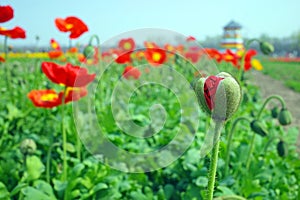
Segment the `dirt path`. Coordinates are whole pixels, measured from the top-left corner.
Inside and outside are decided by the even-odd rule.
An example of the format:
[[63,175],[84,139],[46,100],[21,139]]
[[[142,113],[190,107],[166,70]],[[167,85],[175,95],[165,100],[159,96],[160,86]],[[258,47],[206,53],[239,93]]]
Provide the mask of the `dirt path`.
[[[293,116],[293,120],[291,125],[289,126],[296,126],[300,129],[300,93],[295,92],[292,90],[284,86],[281,81],[272,79],[271,77],[264,75],[260,72],[256,71],[252,71],[253,83],[258,86],[260,87],[262,96],[265,98],[273,94],[276,94],[282,96],[286,102],[287,106],[288,110],[289,109]],[[300,134],[297,142],[299,151],[300,153]]]

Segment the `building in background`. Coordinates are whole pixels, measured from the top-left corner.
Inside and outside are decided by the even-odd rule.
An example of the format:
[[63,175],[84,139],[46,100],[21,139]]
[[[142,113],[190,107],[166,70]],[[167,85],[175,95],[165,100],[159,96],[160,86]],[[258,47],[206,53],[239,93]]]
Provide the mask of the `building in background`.
[[236,22],[232,20],[224,27],[224,31],[223,38],[222,38],[220,46],[221,46],[221,50],[222,52],[228,49],[232,50],[234,52],[239,51],[237,50],[243,49],[243,40],[241,34],[241,30],[242,26]]

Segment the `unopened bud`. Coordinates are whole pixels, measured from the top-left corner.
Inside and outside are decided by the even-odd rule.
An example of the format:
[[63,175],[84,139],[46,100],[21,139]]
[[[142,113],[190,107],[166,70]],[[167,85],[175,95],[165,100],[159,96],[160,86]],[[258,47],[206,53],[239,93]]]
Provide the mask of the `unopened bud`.
[[210,76],[206,78],[200,78],[198,82],[197,81],[194,87],[196,92],[200,106],[202,107],[205,112],[212,115],[212,118],[216,120],[220,120],[224,121],[230,118],[237,110],[241,100],[242,95],[240,86],[238,82],[229,73],[222,72],[214,76]]
[[93,57],[95,53],[95,49],[92,45],[88,45],[88,47],[87,45],[83,51],[83,55],[86,57],[84,58],[93,58]]
[[263,54],[267,55],[274,52],[274,46],[271,44],[267,42],[260,42],[260,48],[263,53]]
[[263,124],[259,121],[257,120],[253,120],[250,124],[251,130],[260,135],[264,137],[265,136],[267,135],[267,131]]
[[280,157],[284,157],[287,153],[287,148],[285,144],[282,140],[280,140],[277,145],[277,152]]
[[33,154],[35,152],[36,148],[36,142],[35,144],[34,140],[30,139],[26,139],[22,141],[20,147],[21,152],[24,154]]
[[282,108],[278,116],[279,123],[282,125],[287,125],[291,124],[292,120],[292,116],[290,112],[291,111],[286,110],[288,109]]

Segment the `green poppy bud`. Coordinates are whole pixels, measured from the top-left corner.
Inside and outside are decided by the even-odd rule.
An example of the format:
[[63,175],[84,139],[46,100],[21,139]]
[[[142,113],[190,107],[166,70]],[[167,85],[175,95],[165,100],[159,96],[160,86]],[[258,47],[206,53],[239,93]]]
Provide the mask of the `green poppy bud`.
[[264,137],[265,135],[266,137],[267,133],[266,129],[263,124],[259,121],[257,120],[253,120],[250,124],[251,130],[260,135]]
[[236,112],[239,105],[242,97],[241,90],[239,83],[229,73],[222,72],[214,76],[210,76],[206,78],[200,78],[195,84],[194,88],[198,98],[198,102],[204,111],[211,115],[214,120],[219,120],[224,121],[228,119]]
[[267,42],[260,42],[260,48],[263,53],[263,54],[267,55],[274,52],[274,46],[271,44]]
[[284,157],[287,153],[287,148],[285,144],[282,140],[280,140],[277,145],[277,152],[280,157]]
[[83,51],[83,55],[86,57],[84,58],[93,58],[94,54],[95,54],[95,50],[93,46],[92,45],[88,45],[88,47],[87,45]]
[[271,111],[271,114],[273,118],[277,118],[279,114],[280,111],[278,107],[274,107]]
[[292,116],[290,112],[287,109],[283,108],[282,108],[278,116],[279,123],[282,125],[287,125],[291,124],[292,120]]
[[36,148],[36,144],[34,140],[30,139],[26,139],[22,141],[20,147],[21,152],[25,155],[26,154],[33,154],[35,152]]

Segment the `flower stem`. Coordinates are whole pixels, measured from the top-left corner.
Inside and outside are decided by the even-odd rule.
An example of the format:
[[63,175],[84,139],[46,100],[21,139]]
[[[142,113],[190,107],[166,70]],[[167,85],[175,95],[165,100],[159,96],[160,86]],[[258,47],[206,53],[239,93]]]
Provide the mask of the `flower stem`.
[[235,128],[238,123],[239,122],[243,120],[244,120],[250,123],[250,120],[248,118],[244,117],[240,117],[236,119],[235,120],[233,123],[228,136],[227,143],[226,157],[224,158],[226,158],[225,163],[225,173],[224,171],[225,177],[228,173],[229,165],[230,158],[230,154],[231,148],[232,137],[234,133]]
[[269,101],[273,99],[277,99],[281,104],[282,108],[286,108],[286,105],[282,97],[278,95],[271,95],[273,96],[269,96],[265,101],[263,105],[259,111],[258,116],[257,114],[256,119],[259,119],[261,115],[263,110],[266,106]]
[[49,184],[50,182],[50,167],[51,153],[54,147],[59,146],[59,143],[53,143],[49,148],[47,153],[46,168],[46,179]]
[[62,99],[61,111],[62,121],[62,125],[61,123],[63,142],[63,173],[62,180],[65,181],[67,180],[67,151],[66,153],[67,145],[67,136],[64,125],[65,106],[65,99],[67,87],[65,87]]
[[246,161],[246,167],[247,171],[248,171],[251,161],[250,157],[251,159],[251,155],[253,152],[254,146],[255,136],[256,138],[256,133],[253,132],[252,138],[251,141],[249,150],[248,155]]
[[8,51],[7,42],[8,38],[6,35],[4,38],[4,59],[6,60],[5,65],[4,69],[5,67],[6,78],[6,82],[7,90],[10,96],[10,100],[13,104],[14,102],[13,93],[12,93],[13,91],[11,85],[11,73],[10,73],[8,64],[6,62],[7,62],[8,55]]
[[224,121],[216,121],[215,130],[213,142],[214,146],[212,152],[210,164],[208,185],[207,194],[207,198],[208,200],[212,200],[213,198],[214,189],[215,181],[217,166],[218,157],[219,145],[219,140],[223,126]]

